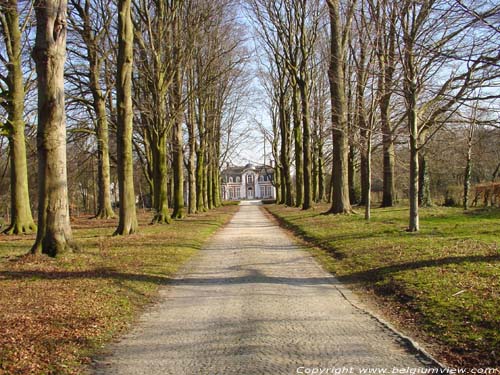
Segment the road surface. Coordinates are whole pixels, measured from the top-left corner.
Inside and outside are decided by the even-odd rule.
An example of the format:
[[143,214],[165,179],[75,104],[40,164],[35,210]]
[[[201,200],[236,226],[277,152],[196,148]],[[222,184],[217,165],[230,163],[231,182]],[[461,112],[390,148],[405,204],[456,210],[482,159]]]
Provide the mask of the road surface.
[[143,315],[137,327],[119,342],[111,346],[109,355],[97,361],[94,371],[95,375],[236,374],[269,374],[324,373],[358,373],[379,367],[391,373],[394,369],[423,368],[430,365],[427,359],[407,346],[404,340],[372,316],[356,307],[341,293],[342,287],[330,274],[323,270],[309,254],[295,243],[293,239],[262,211],[257,202],[245,202],[227,226],[218,232],[196,258],[190,262],[174,281],[162,290],[160,303]]

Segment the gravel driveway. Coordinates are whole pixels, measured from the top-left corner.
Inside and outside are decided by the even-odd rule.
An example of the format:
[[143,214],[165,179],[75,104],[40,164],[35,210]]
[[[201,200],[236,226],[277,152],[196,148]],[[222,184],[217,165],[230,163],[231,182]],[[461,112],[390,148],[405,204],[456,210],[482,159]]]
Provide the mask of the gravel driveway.
[[94,369],[94,374],[139,374],[143,375],[166,374],[307,374],[358,373],[367,368],[378,368],[392,374],[395,367],[399,370],[421,368],[431,365],[427,359],[411,350],[401,338],[370,315],[350,303],[341,292],[342,288],[332,276],[324,270],[280,228],[264,214],[257,202],[245,202],[229,224],[215,235],[210,242],[173,282],[161,291],[161,303],[143,315],[137,327],[119,342],[111,346],[110,355],[98,361]]

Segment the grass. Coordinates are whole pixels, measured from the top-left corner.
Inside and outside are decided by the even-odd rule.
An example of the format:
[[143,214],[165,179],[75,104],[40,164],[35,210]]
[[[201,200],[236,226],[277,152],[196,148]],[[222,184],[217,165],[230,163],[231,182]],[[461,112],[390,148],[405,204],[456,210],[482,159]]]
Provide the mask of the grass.
[[209,212],[191,216],[181,221],[175,221],[170,225],[147,225],[151,217],[150,213],[140,215],[140,229],[138,233],[127,237],[111,237],[116,225],[116,220],[90,220],[86,218],[77,218],[72,223],[75,239],[81,249],[79,253],[66,255],[56,258],[24,256],[34,241],[34,236],[0,236],[0,374],[35,374],[39,375],[60,374],[81,374],[89,360],[105,343],[122,332],[133,322],[139,311],[154,300],[160,286],[165,284],[176,271],[201,248],[210,235],[227,222],[237,208],[232,204]]
[[475,209],[465,213],[459,208],[434,207],[421,210],[421,233],[406,233],[408,210],[402,207],[373,209],[371,223],[364,220],[362,213],[353,215],[324,215],[328,207],[323,205],[307,211],[275,205],[265,207],[284,224],[314,246],[312,252],[328,270],[376,303],[380,310],[399,326],[431,344],[438,357],[449,365],[466,367],[497,366],[500,360],[500,209]]

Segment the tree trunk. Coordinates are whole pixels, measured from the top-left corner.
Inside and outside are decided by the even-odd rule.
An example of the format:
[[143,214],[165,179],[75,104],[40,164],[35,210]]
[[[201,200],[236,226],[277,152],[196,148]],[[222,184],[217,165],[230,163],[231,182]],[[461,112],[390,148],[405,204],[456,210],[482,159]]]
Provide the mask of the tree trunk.
[[395,159],[394,136],[390,118],[390,103],[393,90],[393,78],[395,69],[396,49],[396,18],[398,13],[397,9],[398,5],[395,3],[391,8],[390,19],[386,20],[385,14],[381,21],[381,29],[387,25],[389,26],[389,35],[388,39],[384,33],[380,33],[377,37],[377,51],[379,63],[379,71],[378,84],[380,95],[379,107],[382,133],[383,155],[383,188],[382,207],[392,207],[395,202],[395,188],[394,181]]
[[157,134],[155,133],[152,138],[151,147],[152,158],[154,203],[155,215],[152,220],[152,224],[167,224],[171,222],[171,218],[169,209],[168,190],[168,176],[167,143],[167,135],[164,133]]
[[344,213],[348,213],[352,212],[349,196],[348,177],[347,173],[348,165],[348,148],[346,132],[346,122],[345,118],[346,114],[345,96],[343,84],[343,53],[341,47],[341,40],[339,10],[340,6],[338,0],[327,0],[329,11],[330,21],[331,41],[329,75],[331,97],[332,119],[333,156],[332,167],[332,205],[329,212],[335,214]]
[[79,14],[82,20],[83,24],[80,30],[81,35],[87,50],[87,59],[89,63],[89,88],[92,94],[93,100],[92,104],[96,118],[97,148],[98,170],[97,183],[98,181],[98,198],[96,214],[96,218],[106,219],[116,217],[111,205],[110,190],[110,173],[109,150],[109,139],[105,97],[100,84],[100,73],[102,60],[98,56],[98,43],[102,40],[96,39],[95,35],[92,31],[91,16],[89,8],[89,0],[87,0],[84,6],[76,6],[76,10]]
[[[361,155],[360,160],[360,184],[361,196],[360,205],[366,205],[366,202],[367,203],[365,199],[367,195],[367,192],[369,188],[369,175],[368,177],[369,162],[367,159],[367,155],[365,150]],[[365,147],[369,146],[366,144],[364,144],[364,148]]]
[[206,210],[205,206],[204,191],[204,163],[205,165],[204,158],[204,151],[201,144],[197,151],[196,170],[196,183],[197,205],[197,212],[205,212]]
[[318,201],[321,201],[320,202],[325,200],[325,189],[324,168],[323,143],[320,140],[318,147],[318,197]]
[[213,169],[213,165],[211,161],[209,156],[208,155],[206,174],[206,183],[205,187],[206,193],[206,197],[207,205],[208,209],[212,209],[214,208],[213,201],[213,185],[212,181],[213,175],[212,171]]
[[318,170],[318,153],[317,140],[315,140],[313,148],[312,159],[312,199],[314,202],[318,202]]
[[5,18],[7,25],[5,32],[8,37],[4,38],[9,45],[7,52],[9,59],[7,80],[8,84],[8,116],[6,125],[9,139],[11,175],[11,223],[4,233],[9,234],[20,234],[29,233],[36,230],[36,226],[33,220],[30,206],[25,138],[25,124],[23,119],[24,113],[24,97],[25,99],[21,55],[21,33],[19,27],[19,20],[17,0],[10,0],[5,8]]
[[419,231],[419,207],[418,203],[419,179],[419,159],[418,136],[418,121],[416,111],[416,96],[413,85],[409,83],[408,87],[410,91],[407,96],[407,103],[409,107],[408,112],[408,116],[410,140],[410,172],[409,191],[410,213],[408,232],[415,232]]
[[39,199],[38,212],[38,227],[36,241],[30,252],[36,254],[43,253],[53,257],[73,249],[68,200],[66,157],[66,128],[64,100],[64,66],[66,54],[66,26],[67,4],[65,0],[40,0],[35,2],[35,7],[37,27],[35,46],[32,53],[36,64],[38,88],[38,117],[37,136]]
[[394,172],[395,160],[395,154],[393,138],[388,117],[384,118],[383,112],[381,112],[381,117],[383,136],[383,188],[382,207],[391,207],[394,205],[395,199]]
[[136,216],[135,195],[134,191],[133,170],[132,136],[133,126],[133,115],[131,91],[132,85],[133,43],[133,24],[131,18],[131,0],[118,0],[118,61],[116,85],[117,97],[117,155],[118,163],[117,167],[120,199],[119,202],[119,223],[114,235],[127,235],[136,232],[138,225]]
[[347,173],[348,177],[349,199],[352,204],[356,204],[358,202],[356,190],[356,183],[355,178],[356,174],[355,165],[355,147],[353,144],[349,144],[348,149],[348,169]]
[[276,194],[276,203],[281,203],[282,199],[282,188],[281,169],[278,165],[275,164],[274,173],[274,183]]
[[[272,181],[273,186],[274,185],[276,193],[275,198],[275,202],[279,204],[282,200],[282,180],[281,176],[282,168],[280,167],[278,146],[279,142],[279,113],[277,119],[275,115],[272,122],[273,135],[272,146],[272,152],[274,160],[274,181]],[[270,162],[271,166],[273,166],[273,162]],[[280,109],[277,110],[280,111]]]
[[415,232],[419,231],[419,218],[418,195],[418,171],[419,167],[418,162],[418,151],[416,138],[410,136],[410,176],[409,189],[410,211],[410,215],[408,231],[411,232]]
[[309,118],[309,98],[307,86],[307,82],[304,81],[299,83],[299,88],[301,100],[303,139],[302,147],[303,151],[303,196],[302,209],[306,210],[312,207],[312,163],[311,159],[312,155],[311,148],[310,123]]
[[[183,112],[181,106],[182,97],[177,99],[176,110],[176,118],[173,131],[173,169],[174,185],[173,208],[172,218],[181,219],[185,217],[184,200],[184,166],[183,143],[182,116]],[[176,92],[176,96],[181,94],[181,92]]]
[[295,165],[296,169],[295,178],[295,203],[296,207],[301,207],[303,203],[304,182],[303,169],[303,148],[302,133],[300,117],[299,112],[299,97],[298,99],[296,84],[292,89],[293,93],[292,98],[294,143],[295,147]]
[[363,192],[364,196],[363,199],[365,206],[365,220],[370,221],[371,217],[371,164],[372,142],[372,131],[371,129],[366,132],[366,151],[365,156],[366,164],[365,169],[366,167],[366,184],[365,189]]
[[196,147],[195,124],[194,100],[190,99],[188,107],[188,119],[187,124],[188,128],[189,146],[188,173],[188,183],[189,187],[188,206],[188,214],[195,214],[197,209],[196,179]]
[[220,206],[220,192],[218,180],[219,180],[217,163],[216,162],[215,157],[214,160],[212,170],[212,187],[213,191],[212,195],[213,207],[216,208]]
[[293,206],[293,196],[291,175],[290,168],[290,150],[289,146],[290,138],[290,131],[288,119],[287,112],[285,108],[285,100],[284,95],[280,95],[280,102],[279,109],[281,136],[281,150],[280,155],[283,172],[282,174],[283,182],[282,202],[288,206]]
[[419,191],[418,198],[420,207],[432,207],[432,200],[430,188],[430,178],[427,159],[424,153],[420,151],[419,156]]
[[466,163],[464,175],[463,206],[464,210],[467,210],[469,206],[469,195],[471,179],[472,169],[472,151],[473,141],[475,126],[475,119],[472,120],[474,121],[470,124],[467,141],[467,148]]
[[93,96],[93,104],[97,119],[97,132],[98,154],[98,209],[96,214],[96,218],[105,219],[114,218],[115,215],[111,205],[110,188],[110,172],[109,149],[109,138],[108,125],[105,104],[105,100],[99,82],[99,67],[91,63],[90,86]]

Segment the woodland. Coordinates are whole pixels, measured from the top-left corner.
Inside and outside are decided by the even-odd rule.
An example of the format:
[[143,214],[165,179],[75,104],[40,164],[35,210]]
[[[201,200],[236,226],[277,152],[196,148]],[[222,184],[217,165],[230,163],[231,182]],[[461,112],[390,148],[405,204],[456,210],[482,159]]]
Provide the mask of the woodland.
[[[0,0],[0,268],[7,278],[0,301],[13,300],[20,293],[44,293],[46,280],[69,270],[77,272],[99,291],[98,280],[117,276],[106,267],[128,267],[139,274],[161,266],[166,275],[174,272],[185,257],[181,251],[191,241],[197,250],[210,233],[226,222],[235,209],[221,200],[221,171],[229,164],[269,162],[275,169],[276,204],[270,209],[298,231],[324,244],[340,223],[357,223],[353,230],[365,240],[365,224],[383,225],[383,233],[395,236],[387,249],[417,246],[423,255],[427,245],[403,236],[456,236],[480,214],[482,229],[497,223],[500,200],[500,4],[494,0],[75,0]],[[62,369],[75,359],[68,354],[64,366],[50,372],[46,364],[22,362],[44,345],[25,345],[27,352],[0,353],[25,367],[11,367],[10,359],[0,364],[14,373],[67,373]],[[162,279],[129,279],[140,291],[124,303],[112,300],[122,317],[148,301],[146,296]],[[170,263],[159,264],[160,250],[149,258],[138,234],[172,247]],[[498,261],[498,237],[488,232],[486,257],[489,265]],[[96,340],[100,343],[121,329],[112,325],[112,307]],[[38,286],[21,292],[17,287],[25,271]],[[376,257],[345,265],[351,270],[362,264],[375,267],[384,259]],[[483,363],[492,364],[499,356],[483,347]],[[491,322],[491,333],[498,327],[498,316],[491,321],[491,307],[480,320]],[[489,268],[488,282],[498,283],[498,268]],[[499,348],[498,328],[487,345]],[[80,301],[86,301],[82,290],[71,284]],[[16,333],[20,332],[15,319],[5,320]],[[119,252],[129,242],[134,255]],[[123,284],[117,282],[113,287],[125,296]],[[0,336],[0,343],[7,346],[11,336]],[[488,288],[488,301],[499,300]],[[262,155],[257,155],[263,138],[265,145]],[[390,209],[398,210],[398,217],[391,217]]]
[[[275,160],[277,203],[309,209],[316,202],[331,201],[330,214],[351,213],[353,205],[363,206],[368,220],[372,199],[385,208],[405,201],[410,208],[408,231],[419,231],[419,207],[445,203],[449,205],[496,204],[500,188],[494,184],[499,172],[498,146],[499,10],[494,1],[323,1],[215,1],[119,2],[70,0],[68,4],[62,1],[2,2],[0,171],[2,229],[6,234],[33,233],[37,216],[39,238],[31,251],[53,255],[71,249],[70,215],[93,214],[98,218],[120,218],[115,235],[136,232],[136,207],[152,208],[152,223],[163,223],[220,205],[220,169],[237,157],[238,147],[256,132],[261,132],[273,150],[267,158]],[[479,184],[491,185],[478,190],[470,187]],[[253,110],[266,116],[248,115]]]

